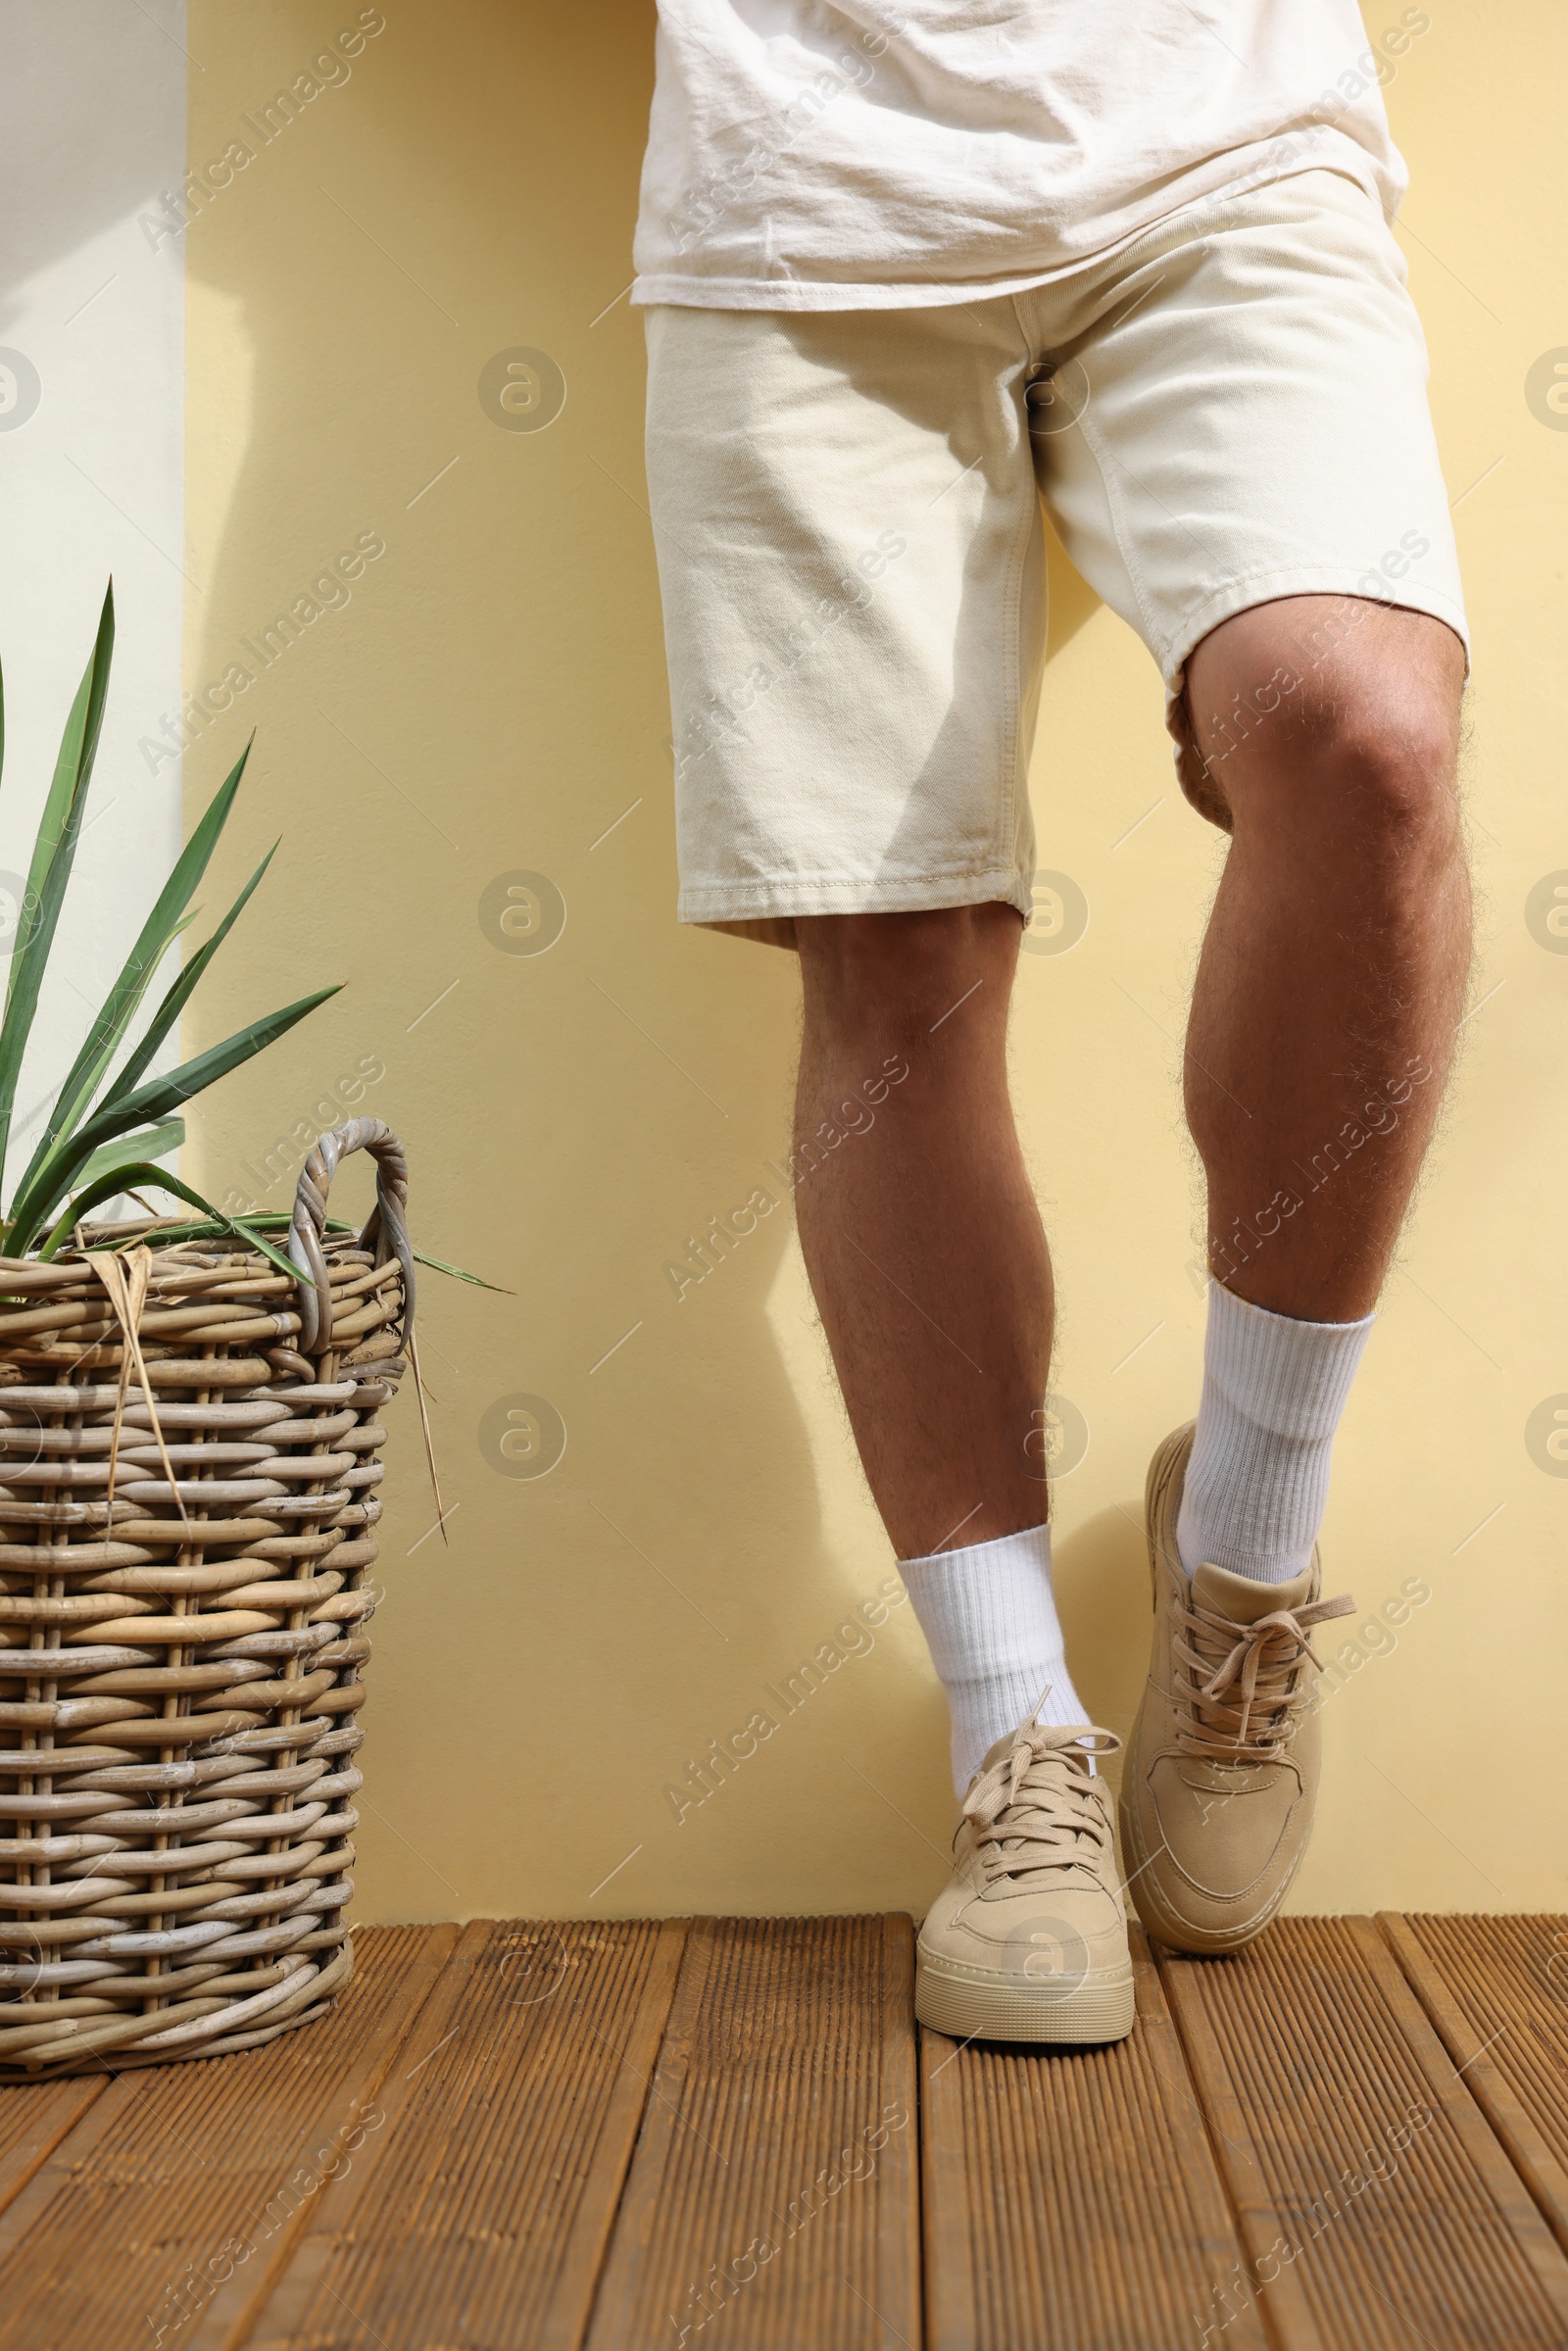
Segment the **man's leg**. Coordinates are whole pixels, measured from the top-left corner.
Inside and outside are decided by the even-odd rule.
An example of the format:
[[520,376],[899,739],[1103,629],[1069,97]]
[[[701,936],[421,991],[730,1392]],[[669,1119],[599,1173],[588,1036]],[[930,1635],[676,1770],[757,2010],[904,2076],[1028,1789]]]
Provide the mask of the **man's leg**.
[[1122,1860],[1146,1926],[1174,1948],[1220,1954],[1250,1940],[1277,1912],[1306,1847],[1317,1785],[1319,1731],[1308,1665],[1313,1628],[1352,1605],[1321,1598],[1313,1548],[1326,1498],[1333,1438],[1429,1137],[1451,1053],[1468,962],[1467,889],[1453,791],[1463,660],[1458,640],[1437,620],[1349,599],[1302,598],[1256,608],[1213,631],[1188,664],[1189,716],[1235,833],[1202,953],[1184,1078],[1190,1121],[1209,1179],[1211,1291],[1197,1433],[1175,1432],[1154,1454],[1147,1495],[1156,1612],[1151,1672],[1121,1786]]
[[866,1472],[951,1707],[955,1786],[965,1801],[954,1842],[954,1874],[919,1930],[915,1999],[920,2020],[947,2034],[1080,2044],[1122,2038],[1135,2023],[1134,1979],[1116,1869],[1111,1797],[1094,1760],[1117,1742],[1091,1731],[1068,1677],[1052,1589],[1041,1414],[1051,1348],[1050,1258],[1015,1134],[1006,1086],[1004,1030],[1022,922],[1010,906],[914,913],[796,919],[806,1000],[796,1145],[798,1217],[804,1250]]
[[1011,906],[993,904],[941,911],[796,919],[806,1003],[797,1114],[798,1214],[802,1245],[863,1464],[950,1702],[955,1782],[960,1795],[991,1745],[1032,1712],[1050,1688],[1041,1720],[1067,1727],[1086,1720],[1066,1669],[1051,1583],[1043,1409],[1051,1348],[1053,1302],[1049,1254],[1015,1133],[1006,1081],[1004,1033],[1022,922]]
[[1283,1582],[1305,1569],[1326,1498],[1331,1443],[1437,1114],[1464,996],[1469,955],[1469,897],[1454,790],[1463,656],[1457,637],[1431,616],[1346,598],[1295,598],[1256,608],[1220,626],[1196,651],[1188,667],[1189,711],[1199,748],[1233,819],[1233,840],[1200,958],[1184,1064],[1188,1116],[1207,1174],[1210,1267],[1225,1293],[1212,1299],[1200,1428],[1184,1494],[1180,1548],[1189,1571],[1203,1557],[1249,1576]]
[[1303,597],[1257,607],[1219,626],[1191,657],[1187,700],[1197,741],[1233,818],[1234,836],[1202,949],[1188,1036],[1185,1088],[1189,1120],[1207,1174],[1212,1270],[1239,1296],[1282,1315],[1339,1324],[1366,1316],[1375,1304],[1431,1133],[1451,1055],[1469,963],[1469,893],[1454,793],[1464,652],[1451,630],[1425,614],[1350,599]]
[[[805,998],[796,1120],[797,1165],[811,1163],[796,1194],[802,1247],[871,1491],[899,1556],[926,1555],[956,1541],[968,1545],[1037,1524],[1045,1514],[1037,1426],[1050,1356],[1053,1302],[1049,1253],[1013,1124],[1005,1069],[1006,1022],[1022,926],[1012,907],[996,904],[939,911],[796,919]],[[865,1089],[886,1083],[885,1064],[908,1070],[871,1109]]]

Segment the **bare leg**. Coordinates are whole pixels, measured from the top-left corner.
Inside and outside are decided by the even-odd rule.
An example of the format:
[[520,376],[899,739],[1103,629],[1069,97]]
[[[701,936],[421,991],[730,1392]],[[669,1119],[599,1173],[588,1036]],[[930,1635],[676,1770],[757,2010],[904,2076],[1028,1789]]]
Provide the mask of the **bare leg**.
[[1453,794],[1464,655],[1456,636],[1433,617],[1351,599],[1307,597],[1262,605],[1224,623],[1199,646],[1188,667],[1188,709],[1199,746],[1234,822],[1234,837],[1203,947],[1190,1022],[1185,1076],[1187,1114],[1208,1177],[1210,1263],[1217,1279],[1250,1302],[1303,1321],[1351,1322],[1374,1306],[1437,1115],[1464,996],[1469,956],[1469,890]]
[[995,904],[944,911],[797,919],[806,1006],[797,1111],[798,1167],[815,1161],[795,1192],[802,1245],[867,1478],[897,1554],[906,1559],[1040,1525],[1047,1510],[1040,1410],[1047,1383],[1053,1305],[1049,1254],[1015,1134],[1006,1085],[1004,1029],[1022,924],[1014,909]]

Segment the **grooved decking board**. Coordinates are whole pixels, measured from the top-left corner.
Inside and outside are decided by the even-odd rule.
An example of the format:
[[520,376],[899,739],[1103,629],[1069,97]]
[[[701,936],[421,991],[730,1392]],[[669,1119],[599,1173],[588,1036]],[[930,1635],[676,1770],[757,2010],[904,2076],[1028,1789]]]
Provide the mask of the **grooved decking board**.
[[[1223,1962],[1161,1957],[1161,1972],[1199,2090],[1216,2131],[1215,2152],[1240,2220],[1261,2311],[1284,2351],[1544,2351],[1568,2343],[1568,2265],[1376,1927],[1366,1919],[1278,1920],[1254,1945]],[[1222,2323],[1245,2289],[1214,2310],[1210,2345],[1227,2341]]]
[[[355,1935],[356,1973],[333,2009],[318,2022],[248,2053],[127,2071],[108,2083],[0,2219],[0,2304],[6,2343],[45,2351],[96,2351],[133,2341],[187,2351],[209,2342],[217,2303],[233,2303],[287,2246],[296,2211],[284,2184],[371,2097],[397,2041],[435,1980],[455,1928],[367,1930]],[[19,2091],[0,2088],[0,2106]]]
[[[1178,2351],[1200,2340],[1213,2287],[1231,2273],[1241,2249],[1180,2044],[1147,1944],[1133,1930],[1139,2019],[1130,2038],[1102,2048],[1047,2050],[960,2043],[923,2031],[921,2071],[925,2261],[929,2351]],[[1230,2351],[1260,2351],[1266,2337],[1250,2310],[1226,2332]]]
[[354,2177],[326,2187],[283,2278],[244,2340],[255,2351],[554,2351],[578,2346],[656,2063],[686,1934],[685,1924],[484,1922],[468,1927],[380,2096],[383,2121]]
[[1463,1918],[1384,1913],[1378,1921],[1467,2085],[1540,2204],[1559,2242],[1568,2248],[1568,1919],[1558,1916]]
[[[1135,1935],[1140,2024],[1125,2044],[1055,2053],[924,2040],[916,2117],[909,1921],[869,1919],[363,1930],[356,1978],[331,2015],[262,2049],[216,2060],[0,2088],[0,2351],[1501,2351],[1568,2345],[1567,2187],[1568,1920],[1385,1917],[1286,1921],[1229,1961],[1151,1960]],[[922,2339],[918,2192],[924,2133],[926,2329]]]
[[107,2073],[97,2081],[85,2077],[55,2082],[4,2084],[7,2094],[0,2096],[0,2212],[10,2205],[64,2137],[82,2119],[110,2079]]
[[917,2134],[910,1919],[893,1917],[704,1921],[694,1925],[589,2335],[590,2351],[623,2351],[717,2340],[729,2351],[918,2351],[920,2339]]

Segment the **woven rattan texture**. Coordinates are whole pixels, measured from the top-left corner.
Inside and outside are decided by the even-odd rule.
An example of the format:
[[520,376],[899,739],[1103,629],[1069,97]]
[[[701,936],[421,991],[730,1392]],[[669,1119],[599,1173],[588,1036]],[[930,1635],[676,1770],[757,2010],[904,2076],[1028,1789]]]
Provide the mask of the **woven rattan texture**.
[[332,1307],[310,1356],[300,1353],[301,1289],[258,1250],[209,1242],[150,1250],[129,1363],[116,1285],[84,1252],[48,1265],[0,1259],[0,2080],[248,2048],[319,2014],[351,1971],[347,1934],[362,1706],[384,1430],[378,1417],[403,1371],[404,1270],[371,1223],[371,1247],[349,1237],[320,1244]]

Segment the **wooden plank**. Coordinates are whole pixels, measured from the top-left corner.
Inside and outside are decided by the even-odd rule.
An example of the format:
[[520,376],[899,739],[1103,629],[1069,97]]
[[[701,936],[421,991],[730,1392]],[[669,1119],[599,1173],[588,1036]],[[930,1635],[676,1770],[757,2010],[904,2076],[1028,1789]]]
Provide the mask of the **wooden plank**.
[[591,2351],[698,2343],[717,2321],[727,2351],[919,2351],[920,2316],[911,1921],[901,1915],[854,1918],[703,1921],[694,1926],[588,2338]]
[[244,2297],[253,2261],[264,2271],[287,2241],[312,2180],[339,2152],[457,1934],[451,1927],[366,1930],[355,1936],[357,1974],[328,2017],[253,2051],[105,2077],[101,2092],[0,2219],[0,2302],[9,2342],[47,2344],[50,2351],[101,2351],[106,2343],[138,2341],[189,2351],[214,2341],[215,2307]]
[[1287,1919],[1235,1957],[1218,1962],[1160,1955],[1161,1972],[1200,2095],[1217,2131],[1215,2152],[1240,2216],[1249,2264],[1207,2340],[1219,2343],[1228,2309],[1253,2299],[1278,2339],[1294,2344],[1300,2325],[1330,2351],[1409,2351],[1417,2340],[1438,2351],[1505,2343],[1513,2351],[1554,2350],[1568,2338],[1568,2266],[1370,1919]]
[[0,2086],[0,2214],[7,2210],[69,2132],[78,2125],[109,2082],[107,2072],[96,2079],[81,2077],[56,2082],[15,2083]]
[[677,1979],[685,1923],[513,1922],[469,1926],[380,2100],[385,2121],[354,2176],[323,2192],[290,2266],[246,2338],[255,2351],[572,2351],[580,2342]]
[[[1148,2346],[1197,2346],[1209,2321],[1214,2293],[1235,2271],[1242,2252],[1183,2052],[1146,1940],[1133,1930],[1138,2022],[1129,2039],[1080,2051],[957,2043],[931,2032],[922,2033],[922,2142],[928,2351],[1014,2351],[1047,2344],[1056,2351],[1148,2351]],[[1232,2351],[1258,2351],[1266,2339],[1255,2310],[1248,2309],[1226,2333]]]
[[[251,2257],[219,2291],[178,2351],[238,2351],[311,2223],[319,2198],[334,2187],[341,2193],[372,2132],[384,2127],[383,2088],[413,2038],[461,1942],[463,1930],[446,1922],[422,1928],[356,1931],[356,1946],[367,1944],[376,1964],[377,2029],[366,2037],[343,2102],[343,2118],[336,2131],[304,2142],[298,2161],[269,2202],[248,2240],[264,2258]],[[382,1953],[382,1937],[392,1934],[414,1937],[411,1957]]]
[[1458,1917],[1382,1913],[1377,1921],[1450,2058],[1529,2188],[1560,2244],[1568,2250],[1568,1920],[1560,1916]]

